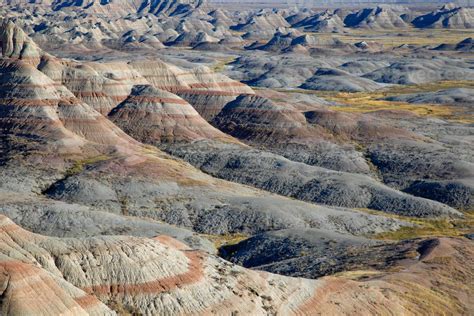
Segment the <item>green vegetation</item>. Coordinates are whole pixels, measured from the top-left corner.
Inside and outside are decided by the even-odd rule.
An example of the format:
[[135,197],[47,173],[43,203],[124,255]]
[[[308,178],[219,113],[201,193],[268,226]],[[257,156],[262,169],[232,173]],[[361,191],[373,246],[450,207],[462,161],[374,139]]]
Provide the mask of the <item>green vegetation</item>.
[[423,45],[436,46],[442,44],[456,44],[468,37],[473,36],[469,30],[461,29],[423,29],[409,28],[400,32],[400,29],[388,30],[351,29],[348,33],[316,33],[315,35],[321,38],[336,38],[342,41],[342,42],[352,44],[357,42],[366,41],[366,42],[373,41],[383,45],[387,48],[391,48],[400,46],[404,44],[411,45]]
[[86,166],[110,159],[111,158],[105,155],[100,155],[98,156],[92,157],[85,159],[74,161],[73,165],[66,171],[66,176],[72,176],[80,173],[84,170]]
[[212,241],[217,249],[218,249],[224,246],[234,245],[237,244],[242,241],[249,238],[249,236],[245,234],[237,233],[235,234],[214,235],[210,235],[204,234],[202,236]]
[[467,113],[468,109],[464,109],[458,106],[456,107],[446,105],[430,104],[412,104],[404,102],[399,102],[379,100],[383,98],[405,94],[431,92],[453,88],[474,88],[474,81],[442,81],[420,85],[399,85],[371,92],[359,92],[351,93],[347,92],[325,91],[320,91],[297,89],[274,89],[281,92],[291,93],[313,94],[339,104],[335,106],[330,106],[329,109],[336,111],[358,113],[365,113],[384,110],[399,110],[407,111],[422,116],[431,116],[462,123],[474,123],[474,115]]
[[391,214],[389,214],[379,211],[364,209],[358,209],[371,214],[373,214],[402,220],[415,225],[402,227],[395,231],[380,233],[376,234],[370,237],[383,240],[400,240],[424,237],[458,237],[470,232],[474,232],[474,212],[463,212],[464,218],[425,219],[402,216]]
[[210,68],[214,71],[212,72],[221,72],[225,70],[225,66],[233,62],[237,58],[231,57],[229,58],[228,58],[221,60],[212,66],[214,67]]

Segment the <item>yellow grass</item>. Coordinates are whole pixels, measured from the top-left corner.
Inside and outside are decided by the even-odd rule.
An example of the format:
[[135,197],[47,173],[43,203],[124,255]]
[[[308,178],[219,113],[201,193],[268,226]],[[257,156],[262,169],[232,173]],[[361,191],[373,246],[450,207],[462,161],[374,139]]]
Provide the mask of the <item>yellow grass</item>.
[[413,226],[406,226],[394,231],[375,234],[370,237],[383,240],[401,240],[422,237],[458,237],[470,232],[474,232],[474,212],[463,212],[464,218],[448,219],[426,219],[409,217],[390,214],[384,212],[366,209],[358,209],[360,210],[369,213],[402,220],[415,225]]
[[384,110],[397,110],[408,111],[421,116],[431,116],[462,123],[474,123],[474,114],[466,112],[469,110],[458,106],[427,104],[412,104],[404,102],[385,101],[379,99],[404,94],[431,92],[452,88],[474,88],[474,81],[441,81],[439,82],[420,85],[398,85],[372,92],[358,92],[354,93],[331,91],[317,91],[298,89],[275,89],[278,91],[288,93],[293,93],[314,94],[318,96],[337,103],[342,106],[331,106],[328,108],[337,111],[359,113],[365,113]]
[[81,173],[87,165],[95,164],[96,163],[110,159],[110,157],[105,155],[101,155],[97,156],[85,159],[74,161],[73,165],[66,171],[66,175],[68,176],[72,176]]
[[381,271],[371,270],[356,270],[354,271],[344,271],[336,273],[332,276],[337,277],[339,277],[352,280],[359,280],[367,278],[373,276],[381,275],[385,273]]
[[233,245],[237,244],[242,241],[249,238],[249,236],[245,234],[237,233],[235,234],[213,235],[203,234],[202,236],[208,239],[213,242],[216,248],[218,249],[223,246]]
[[[446,29],[424,29],[408,28],[407,29],[381,30],[352,29],[345,33],[338,34],[330,33],[316,33],[312,35],[322,38],[328,38],[335,37],[343,42],[352,44],[357,42],[364,41],[368,42],[373,41],[383,45],[387,48],[393,48],[405,44],[412,45],[423,45],[436,46],[442,44],[453,44],[458,43],[468,37],[472,37],[472,33],[466,30]],[[403,34],[403,36],[398,36],[398,34]]]
[[[421,116],[431,116],[442,117],[448,119],[454,117],[453,111],[450,107],[446,106],[431,105],[427,104],[419,105],[413,105],[401,102],[393,102],[373,100],[365,100],[357,98],[349,98],[342,101],[342,103],[352,105],[354,106],[346,106],[342,107],[338,106],[329,107],[330,109],[338,111],[358,113],[356,112],[364,113],[385,110],[403,110],[411,112]],[[359,101],[361,105],[356,105]]]
[[453,315],[462,314],[463,309],[459,304],[457,298],[450,295],[444,291],[439,291],[434,287],[428,287],[416,282],[401,279],[393,282],[399,285],[405,290],[398,292],[398,296],[402,299],[412,304],[412,312],[415,314],[423,313],[426,315],[444,315],[444,313],[440,313],[440,311],[450,311]]
[[214,64],[212,68],[213,72],[221,72],[225,70],[225,66],[233,62],[237,58],[231,57],[220,60],[215,64]]

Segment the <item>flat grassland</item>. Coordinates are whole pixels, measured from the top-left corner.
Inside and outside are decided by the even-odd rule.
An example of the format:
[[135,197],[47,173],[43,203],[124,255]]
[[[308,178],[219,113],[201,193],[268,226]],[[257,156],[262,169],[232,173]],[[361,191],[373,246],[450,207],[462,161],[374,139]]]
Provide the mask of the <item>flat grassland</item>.
[[309,33],[321,38],[336,38],[345,43],[354,43],[362,41],[372,41],[383,45],[387,48],[400,46],[405,44],[408,45],[427,45],[431,46],[443,44],[456,44],[468,37],[472,37],[472,31],[459,29],[419,29],[411,27],[405,29],[383,30],[352,29],[346,33]]

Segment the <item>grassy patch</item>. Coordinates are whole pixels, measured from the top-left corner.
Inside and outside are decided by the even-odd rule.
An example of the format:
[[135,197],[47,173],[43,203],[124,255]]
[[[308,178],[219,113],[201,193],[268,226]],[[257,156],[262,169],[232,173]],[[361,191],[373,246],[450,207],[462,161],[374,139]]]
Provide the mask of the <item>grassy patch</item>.
[[336,34],[334,33],[316,33],[315,35],[320,38],[337,38],[343,42],[351,44],[362,41],[373,41],[379,44],[383,44],[385,48],[391,48],[403,45],[404,44],[422,46],[428,45],[431,46],[436,46],[442,44],[455,44],[473,35],[468,30],[442,29],[424,29],[408,28],[403,30],[398,29],[392,30],[378,30],[356,29],[352,29],[347,33]]
[[103,161],[110,159],[111,158],[105,155],[100,155],[98,156],[97,156],[85,159],[74,161],[73,165],[66,171],[66,176],[72,176],[81,173],[87,165],[89,165]]
[[337,101],[349,106],[335,106],[329,107],[331,110],[356,113],[365,113],[384,110],[397,110],[408,111],[416,114],[420,116],[433,116],[447,118],[451,118],[455,115],[452,107],[439,105],[419,104],[412,104],[401,102],[393,102],[377,100],[373,100],[365,98],[356,97],[354,98],[338,99]]
[[384,240],[400,240],[424,237],[458,237],[470,232],[474,231],[474,212],[464,212],[464,218],[429,219],[415,218],[395,215],[373,210],[363,209],[358,209],[368,213],[402,220],[415,225],[413,226],[405,226],[395,231],[379,233],[369,237]]
[[249,236],[245,234],[237,233],[235,234],[213,235],[209,235],[205,234],[202,236],[212,241],[217,249],[218,249],[224,246],[234,245],[239,243],[244,240],[249,238]]
[[383,274],[385,272],[373,270],[356,270],[354,271],[344,271],[336,273],[332,276],[337,277],[339,277],[352,280],[362,280],[375,276]]
[[444,81],[440,81],[417,85],[398,85],[382,90],[382,96],[388,96],[400,94],[418,93],[425,92],[433,92],[446,89],[455,88],[474,88],[474,81],[466,81],[468,80],[460,81],[451,81],[448,80]]
[[221,60],[212,66],[214,67],[210,68],[214,71],[212,72],[221,72],[225,70],[225,66],[231,63],[237,59],[233,57],[229,57],[231,58],[228,58]]
[[124,304],[118,300],[112,300],[107,303],[108,307],[115,311],[119,316],[129,316],[142,315],[139,310],[134,307],[131,307]]
[[439,82],[420,85],[398,85],[372,92],[358,92],[354,93],[331,91],[317,91],[298,89],[275,89],[279,92],[292,93],[313,94],[339,104],[335,106],[330,106],[329,109],[337,111],[357,113],[367,113],[376,111],[387,110],[407,111],[420,116],[431,116],[462,123],[474,123],[474,115],[465,112],[469,111],[459,106],[455,106],[432,104],[414,104],[403,102],[386,101],[381,99],[402,94],[433,92],[446,89],[455,88],[474,88],[474,81],[441,81]]
[[457,299],[447,294],[446,291],[439,291],[435,288],[430,288],[413,281],[397,280],[394,282],[402,287],[401,288],[405,290],[399,292],[397,296],[413,305],[412,307],[418,310],[413,313],[415,314],[424,313],[427,315],[446,314],[439,311],[450,311],[453,315],[462,314],[463,309],[458,303]]

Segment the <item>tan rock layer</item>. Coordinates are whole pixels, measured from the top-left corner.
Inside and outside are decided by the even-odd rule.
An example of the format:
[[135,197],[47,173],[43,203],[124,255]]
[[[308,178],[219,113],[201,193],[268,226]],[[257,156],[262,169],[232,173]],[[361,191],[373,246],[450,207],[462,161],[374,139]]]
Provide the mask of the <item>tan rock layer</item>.
[[[380,272],[363,280],[351,279],[351,275],[310,280],[291,278],[243,269],[201,252],[190,250],[182,244],[164,235],[153,240],[141,238],[107,237],[83,239],[62,239],[35,235],[17,227],[5,217],[0,217],[0,282],[3,295],[2,313],[48,313],[105,314],[110,311],[96,297],[113,307],[141,313],[164,314],[228,314],[238,312],[243,314],[262,315],[266,314],[305,315],[323,314],[338,315],[362,315],[469,314],[473,307],[465,293],[472,293],[474,276],[473,266],[474,248],[472,242],[465,239],[452,239],[446,238],[434,240],[432,248],[422,251],[420,258],[402,262],[401,267],[389,273]],[[109,274],[106,284],[98,284],[96,278],[104,273]],[[154,280],[140,281],[152,276]]]

